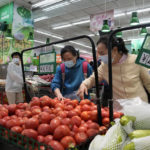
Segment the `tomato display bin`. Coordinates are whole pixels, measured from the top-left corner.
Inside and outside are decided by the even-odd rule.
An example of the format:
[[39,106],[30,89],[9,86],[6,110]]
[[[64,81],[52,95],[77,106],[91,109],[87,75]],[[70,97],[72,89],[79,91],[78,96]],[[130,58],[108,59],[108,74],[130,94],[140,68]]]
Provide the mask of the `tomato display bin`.
[[[44,149],[47,150],[54,150],[51,147],[43,143],[39,143],[39,142],[31,138],[29,138],[18,133],[13,132],[10,130],[0,125],[0,144],[1,150],[7,150],[11,148],[11,150],[40,150],[40,146],[44,146]],[[66,150],[87,150],[91,141],[92,141],[95,136],[92,136],[89,138],[84,142],[78,145],[73,148],[69,148]],[[96,135],[101,134],[102,134],[102,132],[100,132]]]

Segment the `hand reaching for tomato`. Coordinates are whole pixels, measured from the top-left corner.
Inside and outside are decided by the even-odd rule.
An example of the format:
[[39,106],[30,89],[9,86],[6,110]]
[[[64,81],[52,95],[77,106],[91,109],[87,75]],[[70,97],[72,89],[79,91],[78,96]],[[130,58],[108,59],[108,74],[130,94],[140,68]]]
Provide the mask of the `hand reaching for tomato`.
[[81,100],[84,99],[84,92],[87,96],[88,95],[88,91],[87,87],[83,84],[81,84],[79,89],[77,93],[77,94],[80,98]]

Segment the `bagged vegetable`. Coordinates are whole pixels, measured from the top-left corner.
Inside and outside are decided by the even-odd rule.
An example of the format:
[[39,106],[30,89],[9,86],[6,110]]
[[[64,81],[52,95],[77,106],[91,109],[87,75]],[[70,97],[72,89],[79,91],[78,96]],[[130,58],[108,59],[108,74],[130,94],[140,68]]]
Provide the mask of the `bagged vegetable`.
[[118,100],[116,101],[120,104],[125,115],[129,116],[133,116],[136,117],[136,120],[134,121],[133,128],[137,130],[140,129],[141,129],[145,130],[150,129],[150,104],[147,103],[143,101],[139,98],[133,98],[135,99],[123,100]]
[[[130,139],[139,138],[143,137],[150,136],[150,130],[136,130],[134,131],[128,135],[130,138]],[[149,142],[150,142],[150,141],[149,140]]]
[[[116,124],[111,127],[107,132],[105,136],[104,136],[102,140],[97,138],[96,139],[94,138],[95,139],[91,142],[96,144],[96,148],[100,148],[98,149],[88,149],[91,150],[121,150],[121,148],[126,139],[127,135],[123,128],[121,126],[118,119],[117,121],[116,119]],[[95,141],[94,143],[94,140],[96,140]],[[90,148],[92,148],[91,146]]]
[[120,123],[125,131],[126,131],[127,134],[129,134],[134,131],[133,126],[134,121],[135,123],[136,118],[132,116],[123,116],[122,118],[121,116]]
[[150,150],[150,136],[145,136],[147,137],[137,138],[136,138],[132,140],[125,145],[124,144],[123,150]]

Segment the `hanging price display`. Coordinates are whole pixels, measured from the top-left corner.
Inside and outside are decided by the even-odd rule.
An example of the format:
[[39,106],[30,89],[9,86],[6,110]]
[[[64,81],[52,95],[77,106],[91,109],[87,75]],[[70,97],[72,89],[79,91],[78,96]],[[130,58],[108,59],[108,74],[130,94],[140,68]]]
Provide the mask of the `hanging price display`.
[[56,70],[56,52],[52,52],[48,53],[40,54],[39,59],[40,60],[39,63],[39,73],[43,74],[47,73],[51,74],[55,74]]
[[137,57],[136,62],[136,63],[145,67],[150,68],[150,34],[147,34],[144,41],[141,49]]

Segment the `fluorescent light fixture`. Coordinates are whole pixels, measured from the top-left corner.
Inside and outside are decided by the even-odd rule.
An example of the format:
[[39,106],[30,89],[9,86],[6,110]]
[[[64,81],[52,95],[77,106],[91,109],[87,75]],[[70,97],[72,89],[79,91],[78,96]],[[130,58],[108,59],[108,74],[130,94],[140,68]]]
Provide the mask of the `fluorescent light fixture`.
[[89,18],[88,20],[81,21],[67,24],[54,27],[52,27],[53,30],[60,29],[73,26],[82,24],[89,23],[90,22]]
[[84,44],[72,41],[69,42],[75,44],[88,48],[90,48],[91,50],[92,47],[85,45]]
[[62,1],[63,0],[46,0],[42,1],[32,5],[32,8],[41,7],[43,7],[54,4],[55,3]]
[[71,3],[75,3],[80,1],[82,0],[70,0]]
[[92,37],[96,35],[93,34],[89,34],[88,36]]
[[46,16],[45,16],[38,18],[34,19],[34,22],[36,22],[46,19],[48,19],[48,17]]
[[81,21],[73,23],[71,24],[74,25],[78,25],[88,23],[91,21],[89,20],[84,20],[86,21]]
[[143,9],[138,10],[136,11],[140,13],[150,11],[150,8],[145,8]]
[[34,40],[34,42],[38,43],[45,44],[45,42],[37,40]]
[[64,25],[51,28],[54,30],[58,29],[65,28],[72,26],[71,24],[68,24]]
[[56,47],[63,48],[64,46],[65,45],[55,44],[57,45],[53,45]]
[[63,38],[59,36],[49,33],[43,32],[44,31],[34,30],[36,32],[40,34],[41,34],[52,37],[57,39],[61,39],[62,41]]
[[118,14],[114,14],[114,16],[115,18],[120,17],[125,15],[125,13],[120,13]]
[[49,11],[62,7],[69,5],[70,3],[66,1],[66,2],[59,3],[44,9],[42,10],[45,11]]

